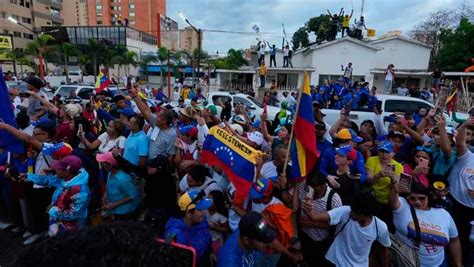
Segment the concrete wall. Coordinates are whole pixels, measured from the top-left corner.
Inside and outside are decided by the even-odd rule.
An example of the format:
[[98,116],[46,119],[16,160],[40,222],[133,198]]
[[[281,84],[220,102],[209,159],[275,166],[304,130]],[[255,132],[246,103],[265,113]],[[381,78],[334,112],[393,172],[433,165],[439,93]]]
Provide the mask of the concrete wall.
[[420,45],[408,42],[398,39],[386,40],[388,41],[372,44],[376,47],[382,49],[377,52],[375,68],[381,69],[385,69],[389,64],[394,64],[395,69],[408,69],[427,70],[430,56],[431,49]]
[[372,76],[369,71],[375,66],[376,58],[376,50],[347,41],[324,47],[320,49],[313,50],[308,56],[312,59],[312,67],[316,69],[315,73],[311,76],[311,84],[318,84],[319,80],[319,75],[342,75],[344,71],[341,71],[341,65],[345,66],[351,61],[353,65],[353,76],[365,76],[366,80],[370,80]]

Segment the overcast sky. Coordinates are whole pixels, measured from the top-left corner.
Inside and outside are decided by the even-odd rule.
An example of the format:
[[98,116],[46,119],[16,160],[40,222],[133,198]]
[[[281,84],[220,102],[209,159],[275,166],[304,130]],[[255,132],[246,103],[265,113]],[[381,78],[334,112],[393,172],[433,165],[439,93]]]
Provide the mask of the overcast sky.
[[[362,0],[219,0],[167,0],[167,16],[178,22],[180,28],[187,26],[178,15],[181,10],[194,26],[206,30],[216,30],[246,32],[252,32],[252,25],[258,25],[261,32],[270,33],[260,35],[266,40],[280,47],[283,34],[282,25],[284,22],[288,37],[291,41],[292,34],[310,18],[325,13],[328,8],[332,13],[337,12],[343,7],[347,13],[354,7],[354,18],[360,16]],[[405,34],[415,25],[428,16],[431,12],[447,8],[461,7],[464,0],[366,0],[364,11],[366,26],[376,30],[376,34],[380,35],[391,30],[400,30]],[[252,44],[256,44],[257,34],[237,34],[208,32],[204,31],[203,49],[211,53],[219,52],[224,54],[231,48],[247,48]],[[466,0],[466,4],[472,5],[472,0]]]

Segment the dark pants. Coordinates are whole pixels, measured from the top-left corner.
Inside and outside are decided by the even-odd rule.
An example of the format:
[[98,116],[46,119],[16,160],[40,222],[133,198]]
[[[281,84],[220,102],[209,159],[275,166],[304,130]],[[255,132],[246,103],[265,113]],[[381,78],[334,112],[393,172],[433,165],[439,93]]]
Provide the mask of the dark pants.
[[387,204],[380,204],[381,207],[377,215],[375,216],[377,217],[386,223],[388,228],[389,232],[394,233],[395,233],[395,227],[393,223],[393,212],[389,205]]
[[31,233],[36,234],[43,232],[48,231],[49,225],[49,217],[47,211],[48,206],[51,204],[52,193],[52,189],[48,188],[29,188],[26,194],[26,197],[29,207],[31,207],[31,211],[33,222],[34,229],[28,229]]
[[470,208],[465,206],[458,202],[452,197],[451,198],[453,204],[451,212],[451,215],[457,227],[462,249],[463,265],[466,266],[473,266],[474,262],[473,256],[474,254],[474,247],[472,243],[470,243],[469,236],[470,236],[471,226],[470,222],[474,220],[474,208]]
[[356,29],[355,32],[355,38],[361,40],[362,38],[362,30]]
[[332,240],[328,238],[328,239],[320,241],[315,241],[308,236],[308,235],[303,232],[299,232],[299,236],[303,253],[304,261],[310,266],[333,266],[333,264],[327,260],[326,260],[325,256],[330,247],[332,243]]
[[260,66],[263,62],[264,65],[265,59],[264,55],[260,55],[258,61],[258,62]]
[[265,76],[264,75],[260,75],[260,82],[261,82],[260,86],[261,88],[265,87]]
[[[276,66],[276,59],[275,55],[271,55],[270,58],[270,67],[274,66],[275,68]],[[272,64],[273,62],[273,66]]]

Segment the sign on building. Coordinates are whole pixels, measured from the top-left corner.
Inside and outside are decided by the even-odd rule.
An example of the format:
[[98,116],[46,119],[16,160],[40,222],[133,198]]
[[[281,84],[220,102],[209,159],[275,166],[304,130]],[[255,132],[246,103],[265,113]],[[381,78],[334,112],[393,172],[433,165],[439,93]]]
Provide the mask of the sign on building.
[[[0,50],[11,50],[13,49],[12,40],[11,36],[6,36],[0,35]],[[0,61],[4,61],[8,60],[5,55],[5,51],[0,51]]]

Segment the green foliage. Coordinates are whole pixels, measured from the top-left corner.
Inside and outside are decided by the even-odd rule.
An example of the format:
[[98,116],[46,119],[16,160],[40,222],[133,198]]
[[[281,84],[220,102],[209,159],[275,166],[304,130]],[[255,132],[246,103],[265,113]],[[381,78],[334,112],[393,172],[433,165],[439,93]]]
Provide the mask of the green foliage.
[[474,57],[474,24],[470,23],[467,18],[462,18],[458,27],[454,31],[450,29],[443,29],[441,32],[441,48],[437,56],[436,61],[438,64],[439,68],[445,71],[463,71],[466,67],[470,66],[470,59]]
[[224,58],[219,59],[211,61],[211,62],[216,68],[221,69],[233,69],[235,70],[240,68],[241,66],[248,65],[248,61],[244,58],[244,50],[240,50],[230,49],[228,52],[226,57]]
[[307,27],[301,27],[295,32],[292,38],[292,49],[295,51],[300,48],[305,47],[307,47],[309,44],[309,39],[308,32],[306,28]]

